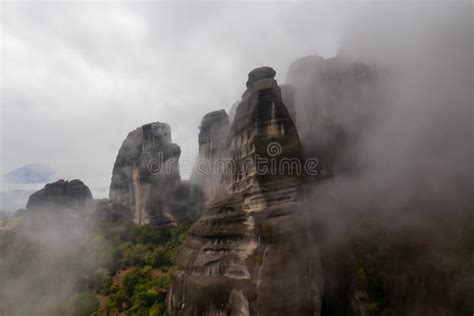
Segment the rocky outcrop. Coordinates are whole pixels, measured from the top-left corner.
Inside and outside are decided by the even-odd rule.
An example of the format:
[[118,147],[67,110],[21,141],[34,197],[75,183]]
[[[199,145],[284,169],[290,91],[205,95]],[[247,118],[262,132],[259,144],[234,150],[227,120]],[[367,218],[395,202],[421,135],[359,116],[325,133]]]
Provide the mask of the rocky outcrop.
[[[180,146],[171,142],[171,130],[169,125],[165,123],[155,122],[144,125],[129,133],[122,145],[117,156],[114,166],[109,195],[111,200],[123,203],[132,210],[134,224],[145,224],[149,223],[158,226],[168,226],[187,221],[186,208],[181,206],[182,202],[175,199],[185,189],[180,179],[179,168]],[[191,205],[197,201],[190,201]]]
[[197,181],[202,189],[205,196],[206,200],[211,200],[215,195],[220,184],[221,173],[215,167],[219,168],[217,160],[223,158],[225,147],[225,140],[229,130],[229,119],[227,113],[223,110],[211,112],[203,117],[200,127],[199,140],[199,158],[195,167],[195,181]]
[[247,89],[253,88],[255,82],[265,79],[272,79],[274,78],[276,74],[275,70],[270,67],[268,67],[264,66],[264,67],[257,68],[251,71],[248,75],[248,80],[246,84]]
[[[286,83],[294,87],[293,96],[294,103],[295,123],[304,148],[305,157],[313,157],[319,160],[321,168],[325,169],[329,175],[341,170],[353,169],[361,161],[351,149],[356,147],[364,131],[370,124],[370,114],[375,113],[376,106],[381,102],[376,85],[376,75],[373,69],[365,64],[349,61],[341,57],[335,57],[327,59],[317,56],[308,56],[297,60],[289,67]],[[291,99],[293,93],[289,91],[283,94]]]
[[65,208],[79,211],[84,209],[93,199],[90,189],[81,181],[76,179],[71,181],[63,180],[59,180],[52,183],[46,184],[44,188],[32,194],[29,198],[26,206],[27,210],[38,209],[50,209]]
[[250,71],[246,89],[236,110],[235,118],[226,139],[226,152],[227,164],[217,191],[212,200],[207,203],[203,216],[191,228],[187,238],[180,247],[176,260],[176,270],[172,275],[167,307],[172,315],[318,315],[320,310],[322,281],[320,259],[311,235],[297,224],[296,218],[302,211],[298,204],[299,190],[303,175],[297,168],[303,164],[301,144],[291,117],[282,100],[280,88],[274,79],[275,71],[267,66]]

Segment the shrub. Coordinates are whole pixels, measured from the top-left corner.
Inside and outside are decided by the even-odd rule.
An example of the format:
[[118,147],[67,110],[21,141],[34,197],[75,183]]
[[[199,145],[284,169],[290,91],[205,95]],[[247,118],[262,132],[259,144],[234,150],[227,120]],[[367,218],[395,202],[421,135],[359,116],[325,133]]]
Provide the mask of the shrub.
[[149,316],[164,316],[168,315],[166,309],[165,305],[160,303],[157,303],[152,306],[149,311]]
[[93,286],[97,291],[99,294],[104,295],[108,295],[110,292],[110,288],[112,284],[112,281],[110,276],[110,272],[105,268],[99,268],[94,272]]
[[148,224],[147,225],[137,226],[133,226],[130,233],[132,242],[139,244],[145,244],[150,243],[155,245],[166,242],[171,238],[171,234],[168,230],[158,229]]
[[122,285],[123,285],[127,295],[132,296],[134,293],[136,287],[140,284],[144,283],[149,280],[149,273],[147,273],[140,269],[134,269],[128,273],[124,278]]
[[124,289],[116,285],[112,285],[110,291],[110,300],[112,307],[118,308],[120,312],[122,309],[123,303],[127,303],[128,302],[128,298],[127,294]]

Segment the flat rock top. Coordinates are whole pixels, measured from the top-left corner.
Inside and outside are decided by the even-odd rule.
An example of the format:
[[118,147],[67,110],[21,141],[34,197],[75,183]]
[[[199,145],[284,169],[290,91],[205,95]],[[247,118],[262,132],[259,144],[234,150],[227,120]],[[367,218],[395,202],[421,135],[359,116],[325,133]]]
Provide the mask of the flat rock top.
[[248,80],[246,84],[247,88],[251,88],[253,86],[254,82],[264,79],[272,79],[276,76],[276,72],[273,68],[266,66],[262,67],[256,68],[249,72],[248,76]]

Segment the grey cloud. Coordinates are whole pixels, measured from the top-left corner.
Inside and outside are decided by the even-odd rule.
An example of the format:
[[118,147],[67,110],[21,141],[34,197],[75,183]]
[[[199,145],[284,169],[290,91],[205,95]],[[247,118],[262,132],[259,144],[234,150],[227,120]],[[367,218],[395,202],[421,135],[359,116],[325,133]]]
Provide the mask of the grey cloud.
[[218,4],[214,3],[131,3],[125,4],[55,3],[2,3],[2,38],[4,42],[2,53],[2,168],[3,172],[32,161],[45,162],[55,165],[62,176],[82,179],[92,187],[108,185],[115,156],[122,141],[130,130],[150,121],[164,121],[171,125],[174,139],[182,148],[182,161],[192,161],[197,153],[197,129],[202,116],[209,111],[222,108],[229,109],[242,92],[248,71],[257,66],[270,65],[277,69],[277,79],[284,81],[288,65],[295,59],[303,55],[317,53],[329,56],[337,52],[341,20],[346,9],[342,6],[239,3]]
[[[121,143],[129,131],[147,122],[162,121],[171,124],[174,141],[182,147],[182,161],[193,161],[197,153],[197,129],[203,115],[211,110],[228,109],[242,94],[248,71],[257,66],[270,65],[277,70],[277,80],[283,84],[289,65],[297,58],[312,54],[330,57],[336,54],[343,42],[342,53],[349,51],[352,56],[376,63],[397,64],[400,76],[410,74],[409,84],[417,83],[405,90],[416,94],[416,89],[429,89],[423,76],[433,76],[441,72],[446,73],[446,80],[459,80],[463,69],[445,68],[442,61],[437,68],[429,70],[435,59],[424,60],[422,56],[432,55],[448,60],[461,57],[473,51],[458,51],[459,56],[451,56],[449,49],[439,50],[433,36],[440,36],[448,48],[458,43],[449,30],[447,18],[457,14],[456,5],[446,6],[440,10],[425,10],[422,4],[306,3],[156,3],[150,2],[124,3],[2,3],[2,91],[1,96],[2,172],[7,171],[27,162],[45,162],[55,166],[63,177],[80,178],[92,187],[108,187],[113,163]],[[412,117],[422,118],[423,109],[417,106]],[[418,129],[417,124],[410,124],[401,134],[412,135],[408,128]],[[465,34],[466,25],[458,25],[459,34]],[[390,115],[411,115],[410,111],[395,112]],[[443,116],[442,105],[432,115]],[[400,106],[409,106],[410,102],[399,101]],[[384,133],[394,133],[395,129],[386,128]],[[423,69],[412,77],[413,69]],[[393,127],[400,120],[393,119]],[[383,147],[372,146],[373,151]]]

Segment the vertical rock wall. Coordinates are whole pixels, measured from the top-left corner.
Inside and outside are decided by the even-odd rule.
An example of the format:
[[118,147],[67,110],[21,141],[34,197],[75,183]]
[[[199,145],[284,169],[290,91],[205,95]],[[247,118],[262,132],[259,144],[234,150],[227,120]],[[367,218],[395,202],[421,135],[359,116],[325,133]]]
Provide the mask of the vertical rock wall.
[[[303,176],[297,169],[303,162],[302,150],[298,135],[290,115],[282,101],[280,88],[274,79],[275,71],[268,67],[261,67],[250,72],[247,88],[236,110],[235,117],[226,140],[227,157],[229,161],[226,171],[222,175],[219,189],[207,206],[202,217],[193,226],[179,250],[176,260],[177,269],[173,272],[168,300],[170,314],[178,315],[318,315],[320,311],[322,280],[320,261],[317,249],[309,233],[297,225],[296,217],[301,212],[298,201],[299,189]],[[297,164],[285,163],[290,159]]]
[[196,165],[195,173],[197,180],[201,187],[205,196],[206,200],[211,200],[214,196],[219,188],[221,175],[219,171],[213,167],[218,167],[217,161],[224,157],[225,142],[229,129],[229,119],[227,113],[223,110],[211,112],[203,117],[200,127],[199,140],[199,159]]
[[151,224],[159,226],[173,225],[185,219],[184,211],[174,207],[174,193],[181,184],[179,172],[179,162],[180,150],[179,146],[171,142],[171,129],[167,123],[154,122],[143,126],[129,133],[120,149],[114,166],[109,195],[111,199],[121,202],[130,207],[135,224]]

